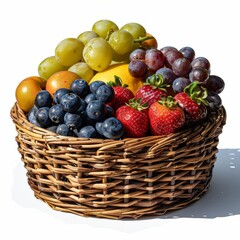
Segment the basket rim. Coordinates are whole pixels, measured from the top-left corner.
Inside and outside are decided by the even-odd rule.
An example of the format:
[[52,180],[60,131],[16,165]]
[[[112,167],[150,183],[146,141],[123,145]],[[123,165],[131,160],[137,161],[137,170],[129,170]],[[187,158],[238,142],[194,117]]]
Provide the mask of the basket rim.
[[[24,131],[27,131],[31,135],[35,135],[34,133],[41,135],[42,141],[46,138],[51,137],[59,140],[63,142],[65,140],[70,141],[68,140],[80,142],[83,141],[88,141],[90,140],[95,143],[114,143],[114,145],[119,144],[123,145],[125,141],[126,142],[136,141],[136,139],[144,141],[145,139],[148,140],[150,139],[155,140],[160,140],[158,141],[165,140],[175,138],[183,134],[183,135],[190,131],[191,132],[195,131],[195,129],[204,128],[204,124],[211,122],[210,120],[197,125],[192,128],[190,127],[181,129],[177,132],[166,135],[150,135],[138,138],[129,138],[115,139],[93,138],[83,138],[72,136],[63,136],[41,127],[39,127],[29,122],[26,116],[26,113],[22,110],[17,102],[15,102],[10,111],[10,115],[14,124]],[[222,126],[226,124],[226,119],[227,115],[225,107],[222,105],[217,112],[213,112],[212,117],[208,118],[212,120],[220,118],[223,118],[221,122]]]

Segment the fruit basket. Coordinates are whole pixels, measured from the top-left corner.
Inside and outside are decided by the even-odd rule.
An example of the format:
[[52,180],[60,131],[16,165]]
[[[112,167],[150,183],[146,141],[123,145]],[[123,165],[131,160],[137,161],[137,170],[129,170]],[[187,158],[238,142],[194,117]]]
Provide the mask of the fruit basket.
[[35,197],[47,203],[52,209],[84,216],[115,219],[130,218],[135,219],[146,216],[162,215],[170,211],[180,209],[197,200],[208,190],[218,150],[219,137],[226,120],[226,113],[223,106],[211,113],[205,121],[194,127],[190,127],[166,136],[148,136],[140,138],[125,138],[118,140],[91,138],[82,138],[62,136],[34,125],[28,121],[25,114],[16,103],[11,110],[11,116],[17,131],[17,137],[18,149],[27,172],[28,183],[34,193]]

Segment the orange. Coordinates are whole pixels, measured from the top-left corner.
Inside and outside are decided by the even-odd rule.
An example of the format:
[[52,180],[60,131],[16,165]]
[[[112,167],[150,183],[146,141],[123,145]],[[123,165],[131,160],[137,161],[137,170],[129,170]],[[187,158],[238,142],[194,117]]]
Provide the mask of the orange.
[[32,77],[28,77],[21,81],[17,87],[15,93],[16,99],[19,106],[23,111],[27,113],[32,108],[34,104],[35,98],[38,92],[42,90],[45,86],[46,85],[46,81],[40,77],[36,76],[30,76]]
[[148,33],[147,32],[146,36],[152,36],[153,38],[146,40],[144,42],[143,41],[141,45],[143,46],[141,47],[148,48],[157,48],[158,46],[158,45],[157,41],[155,37]]
[[121,63],[117,64],[114,64],[109,66],[106,70],[96,73],[90,81],[89,84],[94,81],[99,80],[106,82],[106,83],[110,81],[114,81],[114,75],[115,75],[121,78],[122,82],[122,84],[126,84],[130,87],[127,87],[135,94],[137,90],[138,89],[142,86],[145,81],[145,79],[139,78],[135,78],[132,76],[130,74],[128,70],[128,64],[126,63]]
[[67,71],[60,71],[55,73],[48,78],[46,85],[46,90],[53,96],[57,89],[58,90],[60,88],[66,88],[70,89],[71,83],[75,80],[81,78],[76,73],[69,71],[65,70]]

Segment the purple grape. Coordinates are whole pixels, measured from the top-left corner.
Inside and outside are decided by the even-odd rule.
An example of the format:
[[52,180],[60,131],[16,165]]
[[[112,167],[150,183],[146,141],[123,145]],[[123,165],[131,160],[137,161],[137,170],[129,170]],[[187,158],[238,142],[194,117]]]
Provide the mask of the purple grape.
[[195,56],[195,52],[193,48],[187,46],[185,47],[184,47],[179,50],[183,55],[183,56],[189,60],[191,62],[192,62]]
[[148,68],[145,62],[141,61],[137,59],[133,59],[129,64],[128,67],[130,75],[137,78],[144,76],[145,73],[147,72]]
[[146,51],[145,58],[145,62],[149,69],[155,71],[156,71],[164,66],[165,58],[163,54],[160,50],[156,49],[150,49]]
[[209,60],[204,57],[199,57],[195,59],[194,59],[191,64],[192,69],[193,68],[195,68],[199,67],[204,68],[208,70],[210,70],[210,64]]
[[174,74],[178,76],[185,77],[183,76],[187,76],[191,69],[191,65],[190,61],[186,58],[179,58],[175,60],[172,65],[172,69]]
[[218,76],[214,75],[210,75],[206,82],[205,81],[204,87],[205,87],[209,90],[207,91],[212,91],[217,93],[220,94],[223,90],[225,86],[225,84],[223,80],[223,79]]
[[130,58],[130,62],[131,61],[135,59],[141,60],[145,60],[145,56],[146,52],[144,49],[135,49],[130,55],[129,60]]
[[199,67],[197,67],[193,69],[192,70],[189,75],[189,78],[191,82],[196,81],[200,82],[201,83],[205,83],[209,77],[209,71],[207,69]]
[[168,68],[172,68],[172,66],[173,62],[179,58],[183,58],[183,54],[180,51],[176,50],[171,50],[169,51],[168,51],[165,57],[166,61],[165,59],[165,64]]
[[174,47],[170,46],[166,46],[160,49],[160,50],[163,54],[165,57],[169,51],[176,50],[176,51],[178,50]]
[[206,99],[208,103],[208,107],[212,110],[215,110],[222,106],[222,102],[221,98],[216,92],[210,91],[209,90],[208,95]]
[[155,74],[158,75],[156,74],[161,74],[164,80],[164,83],[169,84],[171,85],[176,77],[176,76],[170,68],[164,67],[159,69],[158,69]]
[[184,77],[179,77],[177,78],[173,81],[172,88],[175,93],[183,92],[185,87],[190,84],[190,80],[188,78]]

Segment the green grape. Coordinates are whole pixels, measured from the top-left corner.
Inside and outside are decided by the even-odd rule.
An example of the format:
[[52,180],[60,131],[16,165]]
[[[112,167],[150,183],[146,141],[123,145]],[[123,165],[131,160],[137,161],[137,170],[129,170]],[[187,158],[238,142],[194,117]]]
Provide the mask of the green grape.
[[84,62],[79,62],[73,65],[69,68],[68,67],[68,71],[70,71],[75,73],[81,77],[79,78],[81,78],[87,81],[88,83],[94,75],[94,70],[88,66],[88,64]]
[[85,46],[87,42],[91,39],[97,37],[99,37],[98,34],[92,31],[87,31],[83,32],[76,38],[83,42],[83,43]]
[[140,37],[144,37],[146,36],[146,32],[145,28],[141,25],[137,23],[131,22],[126,24],[119,29],[127,31],[132,35],[134,39],[138,39]]
[[93,31],[99,35],[100,37],[105,38],[107,37],[110,32],[114,31],[119,29],[117,25],[113,22],[109,20],[107,20],[103,19],[105,20],[100,20],[94,23],[92,27],[92,31]]
[[97,71],[101,71],[106,69],[110,64],[112,60],[112,49],[108,42],[104,39],[100,37],[98,37],[90,40],[85,46],[83,50],[83,57],[85,61],[93,70]]
[[39,76],[46,80],[53,74],[56,72],[60,71],[67,70],[67,67],[66,67],[62,65],[56,60],[55,56],[50,56],[43,60],[38,66],[38,70]]
[[134,43],[134,39],[130,33],[126,31],[122,30],[117,30],[112,33],[111,34],[108,41],[112,48],[116,53],[121,55],[126,53],[130,51],[133,47]]
[[55,49],[55,56],[58,62],[65,66],[69,67],[70,66],[78,62],[83,60],[83,58],[82,54],[84,46],[83,42],[75,38],[66,38],[59,43]]
[[129,57],[132,51],[132,48],[130,51],[124,54],[120,54],[116,53],[113,49],[113,53],[112,60],[115,62],[127,62],[125,63],[129,62]]

